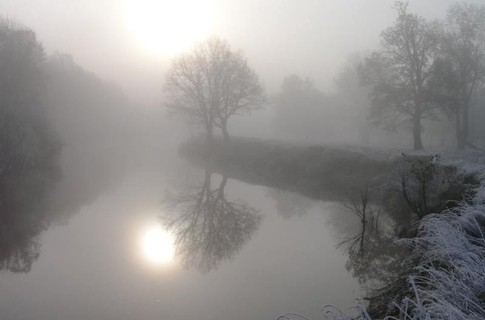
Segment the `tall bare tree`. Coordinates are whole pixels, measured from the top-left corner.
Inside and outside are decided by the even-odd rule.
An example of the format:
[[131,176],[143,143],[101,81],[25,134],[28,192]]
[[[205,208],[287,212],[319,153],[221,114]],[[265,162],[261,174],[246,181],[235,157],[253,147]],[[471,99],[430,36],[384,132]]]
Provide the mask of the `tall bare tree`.
[[400,124],[404,124],[412,128],[414,145],[414,149],[424,149],[421,136],[423,119],[432,115],[433,108],[435,104],[432,93],[434,83],[433,78],[436,63],[438,59],[440,38],[438,28],[435,24],[426,22],[424,18],[408,12],[408,4],[404,2],[396,2],[397,18],[394,25],[383,31],[381,35],[382,49],[372,54],[366,61],[361,70],[364,81],[372,86],[372,100],[373,108],[372,115],[376,122],[389,128],[393,128]]
[[264,101],[263,89],[254,71],[249,67],[247,62],[240,52],[232,50],[227,41],[216,38],[211,38],[196,45],[191,52],[184,54],[173,60],[172,64],[166,79],[165,89],[168,95],[167,107],[174,112],[184,114],[190,117],[197,123],[203,126],[208,140],[212,140],[214,127],[219,127],[225,139],[230,139],[227,127],[230,117],[256,109],[261,108]]
[[445,24],[446,33],[443,42],[443,56],[444,60],[441,71],[444,97],[443,102],[455,118],[457,144],[457,148],[461,149],[470,144],[469,137],[469,112],[474,103],[475,95],[479,86],[483,84],[485,80],[485,6],[472,4],[458,3],[453,5],[449,8]]

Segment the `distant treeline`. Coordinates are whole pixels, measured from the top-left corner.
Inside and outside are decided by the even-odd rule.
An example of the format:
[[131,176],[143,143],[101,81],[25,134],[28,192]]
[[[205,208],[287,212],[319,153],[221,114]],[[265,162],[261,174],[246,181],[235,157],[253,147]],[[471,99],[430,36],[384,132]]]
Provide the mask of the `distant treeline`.
[[274,124],[284,138],[309,142],[346,143],[373,146],[404,146],[402,137],[376,130],[376,126],[391,132],[412,133],[405,141],[413,141],[413,149],[421,149],[425,146],[447,148],[453,147],[461,150],[465,148],[483,148],[485,144],[485,130],[482,124],[485,118],[485,5],[458,3],[451,6],[444,20],[430,21],[409,11],[407,2],[398,2],[394,4],[397,15],[394,24],[381,32],[381,47],[369,54],[353,54],[336,79],[333,91],[326,94],[314,86],[310,79],[292,75],[285,78],[280,91],[273,99],[275,113]]
[[138,154],[140,150],[128,149],[126,145],[138,146],[139,134],[136,129],[139,124],[133,107],[124,95],[115,85],[105,82],[78,66],[69,55],[57,53],[47,57],[41,43],[37,40],[35,32],[17,22],[0,18],[0,269],[18,272],[28,272],[40,253],[40,245],[38,241],[40,234],[54,222],[64,220],[83,206],[93,201],[119,178],[133,157],[129,154]]

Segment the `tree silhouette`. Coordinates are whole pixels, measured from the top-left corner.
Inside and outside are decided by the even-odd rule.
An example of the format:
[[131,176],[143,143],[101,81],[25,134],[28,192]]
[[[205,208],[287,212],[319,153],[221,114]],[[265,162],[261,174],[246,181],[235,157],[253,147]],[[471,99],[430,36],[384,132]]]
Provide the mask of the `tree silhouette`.
[[206,171],[202,185],[195,190],[175,195],[170,195],[164,200],[170,214],[161,218],[166,227],[174,233],[175,237],[176,251],[187,268],[194,267],[203,272],[207,272],[217,267],[219,262],[230,258],[247,242],[258,228],[262,218],[255,209],[241,202],[232,202],[226,199],[224,189],[228,181],[227,177],[223,177],[217,188],[211,188],[212,176],[211,171]]
[[212,140],[214,127],[219,127],[225,139],[230,139],[227,127],[229,119],[235,115],[248,112],[255,109],[261,108],[264,100],[263,89],[256,74],[248,65],[246,60],[240,52],[233,51],[227,41],[216,38],[211,38],[195,46],[191,52],[182,55],[174,59],[166,79],[165,89],[167,93],[168,102],[166,104],[171,111],[189,116],[194,122],[203,126],[208,140]]
[[33,31],[9,20],[0,19],[0,270],[7,270],[17,272],[28,272],[32,264],[39,256],[38,236],[50,222],[48,200],[50,192],[58,181],[60,174],[58,159],[61,146],[58,136],[51,128],[43,102],[44,82],[42,67],[44,52]]
[[456,3],[449,8],[445,24],[445,34],[442,47],[443,53],[443,60],[440,66],[440,80],[442,86],[441,103],[447,107],[455,119],[455,126],[458,149],[464,149],[466,145],[471,145],[469,139],[470,123],[470,110],[476,101],[476,93],[485,80],[485,6],[462,3]]
[[422,125],[422,120],[433,115],[432,111],[436,105],[434,94],[436,82],[434,81],[435,69],[439,54],[440,37],[436,26],[418,15],[409,13],[407,7],[407,3],[397,1],[396,8],[398,16],[393,26],[381,32],[382,49],[374,53],[367,59],[360,71],[364,83],[371,85],[372,89],[372,111],[371,116],[376,119],[376,123],[391,129],[403,124],[412,128],[414,149],[424,149],[421,137]]

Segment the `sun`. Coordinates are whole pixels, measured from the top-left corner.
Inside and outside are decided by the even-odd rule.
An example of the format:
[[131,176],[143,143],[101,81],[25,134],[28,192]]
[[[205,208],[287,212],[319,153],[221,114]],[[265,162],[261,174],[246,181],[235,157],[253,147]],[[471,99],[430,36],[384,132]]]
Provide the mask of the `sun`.
[[126,11],[126,16],[129,30],[143,48],[155,54],[168,56],[172,56],[181,52],[191,47],[196,42],[208,37],[214,30],[214,9],[213,0],[127,0]]
[[170,263],[174,260],[175,248],[173,236],[170,233],[158,226],[152,226],[145,231],[142,237],[141,242],[141,247],[143,256],[145,260],[153,264],[157,264],[157,265]]

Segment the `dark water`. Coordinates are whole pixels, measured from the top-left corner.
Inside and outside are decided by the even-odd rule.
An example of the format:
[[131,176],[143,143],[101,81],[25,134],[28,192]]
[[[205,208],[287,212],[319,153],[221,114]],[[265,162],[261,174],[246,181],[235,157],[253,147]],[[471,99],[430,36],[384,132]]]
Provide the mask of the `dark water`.
[[[226,222],[227,212],[217,216],[197,217],[199,236],[179,238],[182,254],[166,265],[150,263],[143,254],[141,242],[146,230],[163,222],[167,223],[180,216],[178,211],[192,204],[187,202],[174,207],[173,199],[184,195],[197,194],[206,182],[207,174],[202,170],[179,165],[175,170],[161,170],[155,167],[137,171],[125,177],[108,192],[81,208],[80,212],[44,231],[40,237],[40,255],[28,273],[12,273],[5,270],[0,273],[0,319],[235,319],[274,319],[287,312],[297,312],[316,319],[322,306],[331,304],[344,309],[362,297],[358,282],[346,268],[348,257],[346,251],[336,245],[359,229],[359,219],[344,210],[340,204],[315,201],[296,194],[248,184],[214,174],[210,176],[210,187],[216,200],[212,205],[231,209],[232,215]],[[216,247],[208,245],[211,236],[216,238]],[[172,232],[176,234],[185,230],[173,226]],[[224,202],[219,198],[222,184]],[[192,215],[186,223],[195,223]],[[214,227],[206,227],[209,219]],[[171,196],[172,207],[166,203]],[[230,232],[225,227],[234,227]]]

